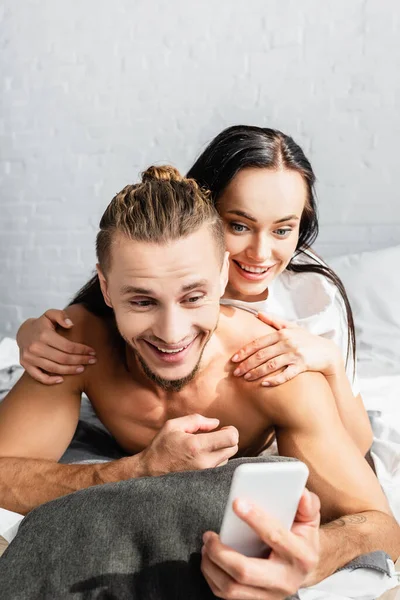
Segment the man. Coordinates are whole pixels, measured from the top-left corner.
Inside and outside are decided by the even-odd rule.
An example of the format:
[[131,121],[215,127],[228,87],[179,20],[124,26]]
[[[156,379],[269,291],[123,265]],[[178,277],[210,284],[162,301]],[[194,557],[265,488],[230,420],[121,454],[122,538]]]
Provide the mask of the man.
[[[236,348],[264,334],[268,327],[243,310],[218,306],[227,281],[227,258],[224,252],[222,227],[216,212],[192,180],[180,180],[171,169],[149,169],[144,175],[142,184],[127,187],[114,198],[102,218],[97,242],[98,274],[105,303],[110,308],[111,318],[99,317],[80,306],[67,310],[76,327],[64,335],[74,341],[89,343],[96,351],[98,362],[92,369],[66,379],[56,390],[37,383],[25,374],[0,406],[0,503],[9,510],[25,513],[47,501],[93,485],[151,475],[219,466],[234,455],[256,455],[276,432],[280,455],[302,459],[310,468],[309,488],[320,497],[322,519],[327,522],[349,514],[340,528],[330,527],[321,530],[321,558],[314,579],[321,579],[358,555],[381,548],[395,559],[400,552],[399,527],[393,519],[376,477],[344,430],[326,379],[318,373],[306,373],[279,387],[269,389],[234,378],[230,359]],[[106,464],[88,465],[57,465],[78,424],[81,393],[85,391],[101,421],[130,456]]]

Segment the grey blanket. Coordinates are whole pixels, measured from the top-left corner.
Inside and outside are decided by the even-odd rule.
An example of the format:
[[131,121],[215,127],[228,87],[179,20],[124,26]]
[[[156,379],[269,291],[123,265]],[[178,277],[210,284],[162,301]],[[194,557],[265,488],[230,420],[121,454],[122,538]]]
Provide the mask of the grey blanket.
[[[237,465],[243,462],[290,460],[283,458],[236,459],[221,468],[167,475],[162,477],[144,478],[89,488],[51,502],[32,511],[23,521],[17,536],[0,560],[0,592],[2,600],[53,600],[57,599],[94,600],[207,600],[215,598],[200,572],[200,554],[203,532],[207,530],[219,530],[233,472]],[[81,426],[78,430],[74,443],[64,458],[65,462],[71,462],[103,458],[98,450],[93,453],[96,434],[103,447],[103,434]],[[359,558],[354,567],[375,565],[384,571],[387,566],[383,552]],[[116,459],[119,451],[116,447],[107,451]]]
[[16,537],[0,560],[1,600],[89,599],[148,600],[206,600],[215,598],[200,572],[200,554],[203,532],[209,529],[219,530],[233,472],[239,462],[262,461],[263,459],[237,459],[218,469],[181,473],[104,485],[80,491],[37,508],[25,518]]

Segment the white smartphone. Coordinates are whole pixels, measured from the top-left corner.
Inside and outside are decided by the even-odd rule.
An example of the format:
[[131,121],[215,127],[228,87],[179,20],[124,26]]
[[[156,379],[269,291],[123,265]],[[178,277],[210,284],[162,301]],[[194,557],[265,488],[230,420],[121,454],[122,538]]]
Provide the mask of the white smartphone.
[[260,463],[246,463],[237,467],[234,473],[220,532],[220,538],[222,543],[249,557],[259,557],[264,555],[268,547],[259,537],[255,531],[251,528],[234,513],[232,506],[234,500],[239,497],[245,499],[257,505],[268,514],[279,521],[287,529],[291,529],[297,510],[298,504],[306,484],[309,472],[307,466],[303,463],[298,461],[292,462]]

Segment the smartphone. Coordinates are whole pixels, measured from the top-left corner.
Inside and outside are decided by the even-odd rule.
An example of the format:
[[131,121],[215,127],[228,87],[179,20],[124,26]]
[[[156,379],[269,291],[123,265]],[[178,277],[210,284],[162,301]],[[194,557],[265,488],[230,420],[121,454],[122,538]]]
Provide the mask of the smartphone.
[[297,510],[298,504],[305,487],[309,473],[307,466],[298,460],[291,462],[257,463],[246,463],[237,467],[234,473],[220,532],[220,538],[222,543],[249,557],[260,557],[265,555],[268,547],[251,528],[234,513],[232,505],[234,500],[239,497],[245,499],[258,506],[268,514],[279,521],[287,529],[291,529]]

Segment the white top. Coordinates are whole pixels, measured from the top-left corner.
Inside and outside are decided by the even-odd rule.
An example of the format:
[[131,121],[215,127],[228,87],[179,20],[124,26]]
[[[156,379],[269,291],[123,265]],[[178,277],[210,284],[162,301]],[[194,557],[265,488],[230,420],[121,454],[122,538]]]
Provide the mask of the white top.
[[[300,273],[285,270],[271,282],[267,299],[256,302],[247,302],[231,299],[221,299],[221,304],[230,305],[254,312],[264,312],[296,323],[312,333],[332,340],[338,345],[342,352],[344,362],[346,363],[348,340],[348,329],[345,305],[338,289],[329,279],[322,275],[310,272]],[[346,371],[355,397],[360,393],[356,375],[353,379],[353,360],[352,354],[350,350]],[[306,251],[300,255],[298,262],[315,264],[315,261],[325,264],[309,251]]]

